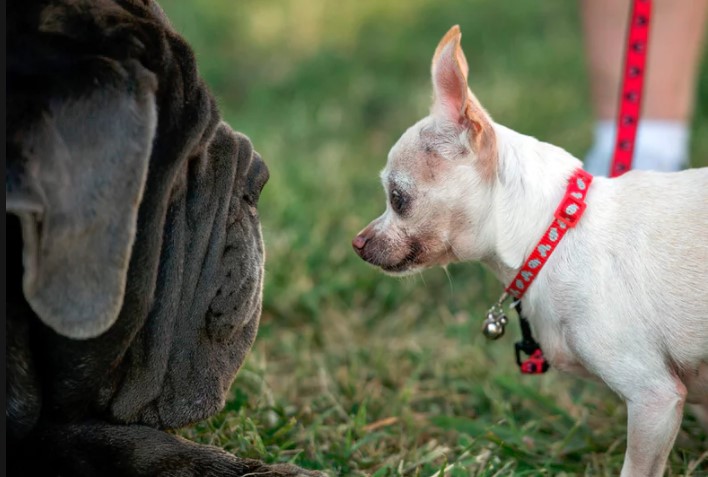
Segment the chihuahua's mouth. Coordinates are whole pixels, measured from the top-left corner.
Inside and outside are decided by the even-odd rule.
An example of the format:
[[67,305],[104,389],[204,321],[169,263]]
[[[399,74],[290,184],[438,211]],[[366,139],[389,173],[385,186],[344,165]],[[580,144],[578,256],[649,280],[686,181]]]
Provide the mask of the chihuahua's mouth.
[[422,245],[417,241],[413,241],[410,245],[410,249],[404,258],[395,264],[376,264],[386,273],[394,275],[404,275],[413,272],[422,267],[422,265],[419,261],[422,251]]
[[385,273],[390,275],[399,276],[407,275],[412,273],[418,270],[421,267],[415,264],[411,264],[407,263],[408,264],[384,265],[380,265],[379,268]]

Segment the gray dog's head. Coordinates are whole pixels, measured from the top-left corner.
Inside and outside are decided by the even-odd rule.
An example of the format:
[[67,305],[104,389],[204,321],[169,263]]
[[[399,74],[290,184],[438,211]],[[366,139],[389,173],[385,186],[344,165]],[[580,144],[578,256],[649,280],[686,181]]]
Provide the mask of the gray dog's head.
[[68,420],[97,414],[115,422],[138,422],[159,427],[177,427],[215,413],[223,404],[224,397],[256,334],[260,313],[264,254],[256,205],[269,173],[248,139],[222,122],[212,97],[198,75],[192,51],[172,29],[161,11],[151,1],[101,1],[17,2],[8,6],[6,217],[8,221],[8,412],[9,427],[19,435],[30,430],[40,415]]

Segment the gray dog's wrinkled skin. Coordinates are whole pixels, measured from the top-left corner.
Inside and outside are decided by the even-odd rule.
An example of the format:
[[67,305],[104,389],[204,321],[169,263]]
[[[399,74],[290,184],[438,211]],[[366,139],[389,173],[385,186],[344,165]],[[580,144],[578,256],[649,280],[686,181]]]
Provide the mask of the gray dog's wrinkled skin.
[[266,167],[247,139],[221,121],[213,98],[198,75],[192,50],[173,30],[160,8],[148,0],[16,1],[7,5],[7,176],[6,180],[7,258],[7,406],[9,472],[18,475],[316,475],[289,465],[267,466],[257,461],[238,458],[215,447],[198,445],[164,432],[205,418],[221,410],[228,390],[255,337],[260,314],[264,255],[256,204],[269,175]]

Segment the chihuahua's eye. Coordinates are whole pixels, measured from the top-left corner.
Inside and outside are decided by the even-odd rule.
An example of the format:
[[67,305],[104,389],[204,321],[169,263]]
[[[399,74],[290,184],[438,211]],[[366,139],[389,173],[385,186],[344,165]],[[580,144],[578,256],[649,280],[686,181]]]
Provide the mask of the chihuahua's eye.
[[394,189],[391,193],[390,201],[393,209],[397,214],[403,214],[406,203],[406,197],[398,190]]

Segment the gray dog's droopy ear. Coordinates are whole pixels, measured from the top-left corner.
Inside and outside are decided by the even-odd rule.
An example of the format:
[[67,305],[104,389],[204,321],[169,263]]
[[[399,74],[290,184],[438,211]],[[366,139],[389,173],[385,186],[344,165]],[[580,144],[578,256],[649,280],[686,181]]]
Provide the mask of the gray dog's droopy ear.
[[25,97],[24,101],[35,107],[24,108],[16,104],[7,106],[21,111],[22,126],[8,126],[6,196],[6,213],[18,215],[22,225],[24,271],[23,290],[27,301],[42,321],[60,334],[72,338],[92,338],[107,330],[115,321],[122,307],[132,246],[135,237],[138,210],[142,197],[156,124],[155,92],[157,87],[155,76],[133,60],[122,63],[98,58],[93,65],[102,74],[86,78],[78,93],[52,95],[38,105]]

